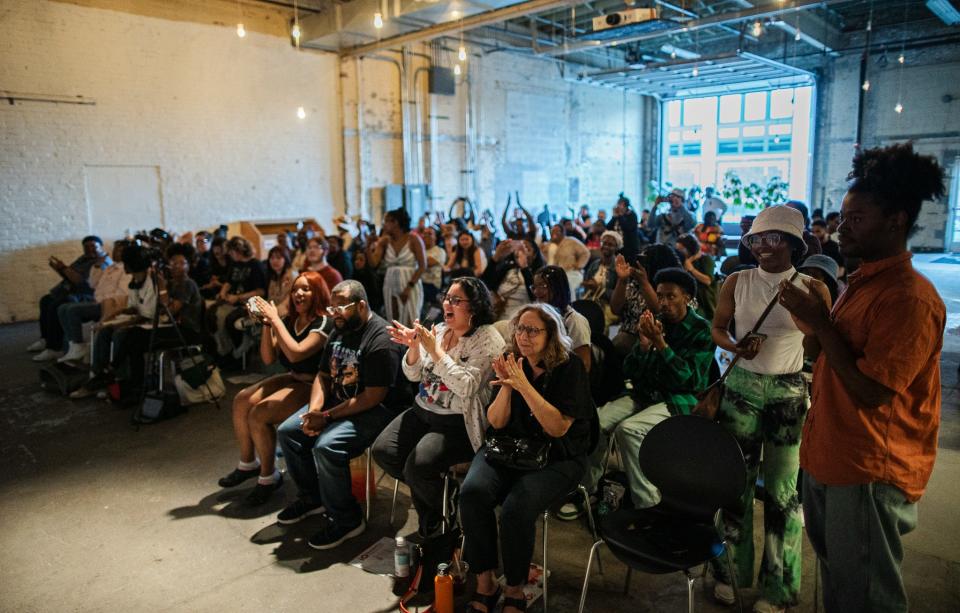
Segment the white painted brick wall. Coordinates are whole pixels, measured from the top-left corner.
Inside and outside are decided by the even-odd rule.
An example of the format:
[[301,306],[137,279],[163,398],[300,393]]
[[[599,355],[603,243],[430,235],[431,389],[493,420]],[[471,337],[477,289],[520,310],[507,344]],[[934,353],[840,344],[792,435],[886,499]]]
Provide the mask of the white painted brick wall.
[[[95,228],[88,228],[84,165],[159,165],[165,225],[177,231],[195,230],[237,220],[313,216],[325,223],[344,206],[337,102],[338,63],[334,55],[295,51],[286,40],[250,32],[242,41],[231,28],[170,21],[41,0],[4,0],[0,9],[0,90],[19,92],[84,96],[97,101],[95,106],[25,102],[0,107],[0,322],[35,318],[37,300],[57,279],[44,263],[51,252],[65,259],[78,255],[78,239]],[[300,122],[294,112],[302,104],[309,116]]]

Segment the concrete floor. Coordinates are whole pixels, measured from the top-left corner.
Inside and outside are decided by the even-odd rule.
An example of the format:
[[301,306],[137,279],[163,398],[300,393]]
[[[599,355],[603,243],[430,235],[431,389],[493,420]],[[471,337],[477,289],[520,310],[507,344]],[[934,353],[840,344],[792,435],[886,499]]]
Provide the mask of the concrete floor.
[[[22,349],[35,339],[36,327],[33,323],[0,326],[0,432],[0,451],[6,468],[0,476],[0,611],[346,611],[365,613],[396,610],[391,580],[352,568],[345,563],[379,538],[412,531],[416,521],[403,494],[393,527],[387,523],[391,481],[381,483],[368,532],[332,552],[314,552],[303,542],[312,533],[310,524],[280,530],[273,520],[284,498],[252,513],[238,502],[246,490],[220,490],[215,481],[236,462],[228,408],[199,407],[176,419],[134,431],[128,424],[128,414],[97,400],[74,402],[47,394],[38,387],[37,368]],[[937,255],[916,257],[917,265],[935,281],[951,313],[943,364],[943,416],[940,451],[929,489],[920,504],[920,527],[905,539],[904,575],[914,611],[960,611],[960,396],[956,374],[960,352],[960,266],[929,264]],[[679,574],[663,576],[634,575],[629,596],[622,595],[624,568],[605,552],[605,576],[593,573],[588,611],[685,611],[685,582]],[[591,538],[581,526],[554,521],[550,523],[551,610],[565,612],[575,610]],[[802,611],[814,611],[813,556],[805,542]],[[697,610],[726,611],[709,598],[712,580],[697,581]],[[755,591],[746,590],[747,608],[756,597]],[[294,487],[286,484],[285,499],[293,499]]]

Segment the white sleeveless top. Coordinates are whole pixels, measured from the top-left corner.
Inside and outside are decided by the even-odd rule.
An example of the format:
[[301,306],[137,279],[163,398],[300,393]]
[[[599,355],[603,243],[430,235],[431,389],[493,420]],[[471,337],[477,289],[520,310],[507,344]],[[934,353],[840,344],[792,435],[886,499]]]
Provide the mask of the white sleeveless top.
[[[803,333],[796,327],[789,312],[777,302],[763,323],[758,332],[767,336],[757,356],[751,360],[741,359],[736,365],[753,373],[768,375],[795,373],[801,371],[803,363]],[[738,273],[735,290],[735,322],[737,339],[743,338],[751,331],[769,303],[777,293],[780,282],[791,277],[796,270],[792,267],[786,271],[779,273],[770,273],[757,268],[745,270]],[[806,291],[804,281],[812,278],[800,273],[793,283]]]

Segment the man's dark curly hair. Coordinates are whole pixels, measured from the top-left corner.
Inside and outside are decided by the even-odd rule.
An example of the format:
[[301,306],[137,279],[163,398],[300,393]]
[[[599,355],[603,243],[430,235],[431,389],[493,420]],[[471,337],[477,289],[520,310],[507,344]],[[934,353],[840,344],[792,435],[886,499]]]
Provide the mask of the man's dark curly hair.
[[867,196],[890,216],[901,211],[906,212],[908,225],[908,236],[916,230],[915,226],[923,201],[941,197],[945,194],[944,171],[933,156],[919,155],[914,150],[911,142],[860,151],[853,159],[853,167],[847,178],[850,182],[848,192]]
[[471,316],[471,329],[463,336],[470,336],[479,326],[491,324],[495,321],[490,291],[482,281],[472,276],[455,277],[451,282],[451,287],[455,284],[460,286],[467,299]]

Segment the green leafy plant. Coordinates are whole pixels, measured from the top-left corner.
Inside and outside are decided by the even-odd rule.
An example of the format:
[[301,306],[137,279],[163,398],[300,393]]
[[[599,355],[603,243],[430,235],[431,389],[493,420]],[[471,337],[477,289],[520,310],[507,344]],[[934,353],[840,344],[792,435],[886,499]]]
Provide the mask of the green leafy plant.
[[735,171],[731,170],[725,174],[722,192],[723,196],[731,205],[753,210],[784,203],[788,200],[788,191],[789,185],[778,176],[772,176],[763,187],[754,181],[746,185]]

